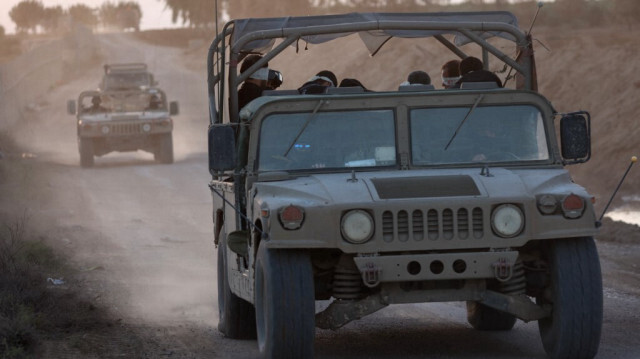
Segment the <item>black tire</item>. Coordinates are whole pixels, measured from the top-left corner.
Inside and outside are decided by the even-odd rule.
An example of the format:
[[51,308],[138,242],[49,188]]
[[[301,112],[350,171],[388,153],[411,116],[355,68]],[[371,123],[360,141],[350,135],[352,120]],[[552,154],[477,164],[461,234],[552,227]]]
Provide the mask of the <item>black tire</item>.
[[255,311],[253,305],[237,296],[231,292],[227,276],[227,255],[226,234],[220,233],[221,238],[219,242],[217,259],[218,293],[218,301],[219,317],[218,330],[228,338],[237,339],[256,339]]
[[173,134],[169,133],[158,135],[158,138],[154,155],[155,160],[161,163],[166,164],[170,164],[174,162],[173,146],[172,141],[172,135]]
[[315,301],[312,268],[308,254],[300,251],[267,249],[262,245],[258,251],[255,276],[256,317],[258,345],[261,356],[267,358],[312,358],[315,332]]
[[467,301],[467,319],[469,323],[474,329],[484,331],[507,331],[512,329],[516,322],[517,318],[512,315],[495,309],[474,301]]
[[550,282],[551,298],[539,298],[538,303],[543,304],[552,304],[552,316],[539,320],[538,324],[543,346],[550,358],[593,358],[597,354],[600,339],[603,316],[603,296],[601,270],[596,247],[593,238],[577,238],[575,239],[557,240],[550,244],[548,255],[550,271]]
[[93,140],[86,138],[79,138],[79,142],[80,162],[81,167],[92,167],[94,164],[94,153]]

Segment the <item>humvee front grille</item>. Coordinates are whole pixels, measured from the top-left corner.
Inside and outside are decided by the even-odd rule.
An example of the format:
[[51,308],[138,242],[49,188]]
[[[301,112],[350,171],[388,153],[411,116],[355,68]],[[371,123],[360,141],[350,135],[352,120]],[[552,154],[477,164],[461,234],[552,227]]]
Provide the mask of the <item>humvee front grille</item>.
[[121,135],[138,134],[143,133],[142,124],[138,123],[114,123],[109,125],[109,133],[115,135]]
[[478,207],[472,209],[464,208],[453,209],[449,208],[440,210],[432,209],[425,210],[417,209],[410,213],[406,210],[392,211],[387,210],[382,213],[382,237],[385,242],[401,241],[399,242],[429,240],[454,240],[481,239],[484,234],[483,210]]

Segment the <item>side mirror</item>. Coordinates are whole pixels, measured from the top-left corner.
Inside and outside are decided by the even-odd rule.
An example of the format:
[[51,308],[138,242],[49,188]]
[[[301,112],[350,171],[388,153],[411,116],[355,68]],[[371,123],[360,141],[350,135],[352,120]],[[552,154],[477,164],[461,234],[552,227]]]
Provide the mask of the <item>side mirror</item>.
[[171,101],[169,104],[170,111],[170,115],[174,116],[179,114],[179,105],[177,101]]
[[231,125],[225,124],[218,124],[209,126],[208,136],[209,170],[211,174],[218,172],[234,169],[236,166],[236,159],[237,155],[236,150],[235,132]]
[[67,103],[67,112],[71,115],[75,115],[76,113],[76,104],[75,100],[68,100]]
[[590,157],[591,144],[590,137],[590,116],[588,112],[575,112],[563,116],[560,121],[561,148],[562,154],[565,164],[583,163],[588,161]]

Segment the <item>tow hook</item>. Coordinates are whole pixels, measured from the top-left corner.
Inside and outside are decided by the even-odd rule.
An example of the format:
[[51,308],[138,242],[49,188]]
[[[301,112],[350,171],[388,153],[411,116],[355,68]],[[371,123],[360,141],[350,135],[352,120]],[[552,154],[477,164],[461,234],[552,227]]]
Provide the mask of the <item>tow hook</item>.
[[509,281],[512,277],[513,273],[513,265],[509,262],[507,258],[499,258],[497,262],[493,263],[492,266],[494,271],[494,275],[497,280],[503,282]]
[[362,272],[363,280],[364,283],[367,287],[372,288],[376,286],[380,283],[380,277],[382,270],[373,263],[371,262],[367,262]]

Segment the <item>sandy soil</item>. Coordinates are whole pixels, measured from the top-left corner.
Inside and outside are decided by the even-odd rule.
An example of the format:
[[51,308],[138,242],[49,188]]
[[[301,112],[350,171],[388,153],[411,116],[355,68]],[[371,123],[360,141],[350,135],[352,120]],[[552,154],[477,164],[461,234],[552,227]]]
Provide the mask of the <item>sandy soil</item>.
[[[173,48],[156,47],[134,41],[125,35],[102,35],[105,62],[146,61],[171,99],[180,101],[181,114],[175,118],[174,140],[176,164],[158,166],[150,153],[111,154],[97,159],[94,169],[79,168],[74,118],[66,113],[66,101],[99,82],[100,68],[64,84],[39,101],[41,105],[15,132],[15,137],[37,158],[23,160],[33,167],[24,177],[32,191],[2,202],[2,211],[27,212],[38,225],[46,229],[46,238],[68,258],[75,272],[67,281],[67,290],[77,291],[108,313],[108,325],[98,327],[75,341],[61,340],[46,342],[39,357],[248,358],[257,356],[256,342],[224,339],[217,331],[216,258],[212,238],[211,209],[206,162],[206,132],[207,122],[206,79],[202,65],[194,67],[194,54]],[[393,306],[334,332],[318,330],[316,337],[316,357],[347,358],[417,357],[522,358],[545,358],[535,323],[519,323],[509,333],[484,333],[473,331],[466,322],[466,311],[459,302]],[[638,144],[628,139],[639,130],[627,120],[627,130],[604,132],[620,120],[637,114],[633,87],[627,87],[628,100],[618,93],[620,83],[605,83],[588,90],[581,77],[586,73],[609,72],[612,68],[586,67],[573,63],[586,55],[602,67],[607,53],[622,63],[640,47],[624,47],[628,37],[618,44],[588,40],[586,34],[558,35],[550,30],[544,33],[554,53],[539,58],[539,69],[553,69],[553,75],[542,75],[541,87],[561,111],[584,108],[594,111],[594,158],[589,164],[575,169],[575,177],[592,192],[606,194],[617,176],[617,166],[624,170],[627,151]],[[599,358],[635,358],[640,356],[640,344],[632,333],[640,331],[640,228],[606,220],[598,240],[605,285],[605,322]],[[363,55],[364,47],[355,46],[356,38],[344,39],[351,53],[307,50],[271,64],[274,69],[286,69],[284,87],[295,88],[310,75],[327,66],[341,77],[357,77],[368,87],[378,90],[396,87],[412,69],[423,68],[436,80],[439,66],[449,58],[429,44],[410,45],[402,42],[381,52],[374,60],[390,60],[399,52],[407,55],[397,59],[394,69],[376,67],[371,57],[341,65],[331,59]],[[616,101],[623,108],[619,114],[609,106],[599,106],[601,99]],[[622,193],[637,193],[638,179],[637,173]],[[621,157],[620,165],[609,163],[613,157]],[[624,69],[623,77],[638,72]],[[599,50],[601,57],[589,51]],[[574,76],[563,78],[565,72]]]

